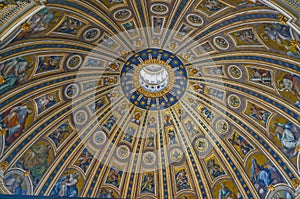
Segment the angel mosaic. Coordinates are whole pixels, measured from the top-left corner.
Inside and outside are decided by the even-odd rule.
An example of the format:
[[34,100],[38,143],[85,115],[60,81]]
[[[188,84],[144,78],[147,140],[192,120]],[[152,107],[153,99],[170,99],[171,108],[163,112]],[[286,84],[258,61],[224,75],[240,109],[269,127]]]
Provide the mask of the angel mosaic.
[[114,166],[110,168],[106,181],[107,184],[110,184],[116,186],[118,189],[120,186],[120,184],[123,173],[123,171],[115,166]]
[[150,193],[154,194],[155,192],[155,185],[154,176],[154,172],[148,172],[143,175],[143,179],[141,185],[141,193]]
[[63,22],[55,31],[58,32],[70,34],[76,35],[81,27],[83,26],[83,23],[77,19],[73,18],[74,17],[67,16],[65,20]]
[[233,146],[243,159],[245,158],[245,156],[249,154],[254,148],[247,140],[238,133],[235,131],[232,136],[228,139],[229,143]]
[[73,130],[69,123],[63,123],[54,130],[49,136],[49,137],[54,143],[57,148],[67,139],[72,132]]
[[190,183],[188,178],[187,173],[185,169],[179,169],[175,174],[176,185],[177,191],[180,191],[186,189],[190,189],[191,187],[190,188]]

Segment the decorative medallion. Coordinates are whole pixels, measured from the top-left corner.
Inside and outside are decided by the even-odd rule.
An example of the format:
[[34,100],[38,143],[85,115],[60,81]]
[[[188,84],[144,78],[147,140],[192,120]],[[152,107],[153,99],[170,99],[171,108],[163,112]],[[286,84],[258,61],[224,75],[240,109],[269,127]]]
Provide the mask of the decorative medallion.
[[79,55],[74,55],[70,57],[67,62],[67,68],[71,69],[69,70],[74,70],[79,68],[82,63],[82,61],[83,61],[81,56]]
[[101,31],[97,28],[92,28],[87,30],[86,30],[83,35],[84,35],[84,39],[87,41],[93,41],[100,37],[101,33]]
[[242,77],[242,73],[241,69],[237,66],[235,65],[231,65],[230,67],[229,65],[228,71],[230,76],[235,79],[240,79]]
[[130,152],[129,148],[125,145],[121,145],[123,146],[118,147],[117,152],[118,157],[122,159],[126,159],[128,156],[129,158]]
[[181,150],[177,148],[176,148],[172,150],[170,154],[170,157],[172,161],[177,162],[181,161],[183,157],[183,153],[182,150]]
[[168,13],[169,9],[166,5],[162,4],[155,4],[151,6],[151,11],[155,14],[159,15],[163,15]]
[[93,141],[95,144],[99,146],[100,145],[102,145],[106,142],[107,138],[106,134],[102,131],[98,131],[94,133],[93,136]]
[[216,47],[222,50],[227,50],[229,48],[229,44],[228,40],[223,37],[219,36],[218,36],[213,39],[215,40],[213,40]]
[[76,97],[77,95],[78,97],[79,91],[79,86],[76,84],[71,84],[67,86],[64,91],[64,96],[69,99],[72,99]]
[[114,13],[114,18],[118,21],[124,21],[130,18],[132,14],[130,10],[126,9],[122,9],[117,11]]
[[197,150],[201,151],[199,152],[205,151],[208,147],[208,143],[206,139],[202,138],[201,138],[197,140],[195,144]]
[[156,155],[152,152],[146,152],[143,157],[143,159],[145,163],[145,164],[150,165],[154,164],[156,160]]
[[235,108],[239,108],[241,104],[241,100],[240,99],[237,95],[231,94],[228,98],[228,103],[230,107]]
[[75,121],[75,123],[81,125],[85,124],[85,122],[87,122],[88,117],[87,113],[83,110],[79,110],[81,111],[76,112],[74,117]]
[[227,121],[223,120],[219,120],[216,124],[216,127],[218,132],[223,134],[224,133],[228,132],[229,128],[229,125]]
[[203,20],[199,15],[195,14],[189,14],[186,19],[187,19],[187,20],[189,24],[197,27],[202,25],[203,24]]

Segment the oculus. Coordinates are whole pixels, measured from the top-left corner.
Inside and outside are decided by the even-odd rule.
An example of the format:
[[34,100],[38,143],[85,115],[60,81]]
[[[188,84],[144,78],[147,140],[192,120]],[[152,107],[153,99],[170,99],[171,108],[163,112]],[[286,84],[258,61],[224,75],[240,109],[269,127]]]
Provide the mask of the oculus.
[[182,61],[176,56],[168,51],[157,49],[146,49],[131,56],[124,65],[121,72],[121,86],[125,95],[130,102],[141,108],[148,110],[161,110],[174,105],[183,97],[187,87],[187,72]]

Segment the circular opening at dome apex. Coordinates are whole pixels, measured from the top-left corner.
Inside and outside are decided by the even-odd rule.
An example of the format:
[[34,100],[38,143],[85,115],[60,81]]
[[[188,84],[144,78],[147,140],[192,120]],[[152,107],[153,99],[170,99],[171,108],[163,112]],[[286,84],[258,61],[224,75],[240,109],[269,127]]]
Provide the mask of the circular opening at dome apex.
[[162,66],[158,64],[149,64],[151,65],[147,65],[142,68],[139,73],[139,82],[142,87],[146,90],[150,92],[158,92],[162,90],[168,85],[170,77],[168,73],[167,69]]

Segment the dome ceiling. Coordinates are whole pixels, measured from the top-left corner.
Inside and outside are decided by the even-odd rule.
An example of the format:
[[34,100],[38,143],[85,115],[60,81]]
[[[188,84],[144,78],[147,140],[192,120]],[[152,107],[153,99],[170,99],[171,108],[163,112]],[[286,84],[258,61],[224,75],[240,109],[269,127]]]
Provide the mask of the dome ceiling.
[[[5,0],[0,2],[1,24],[0,74],[0,194],[110,198],[176,198],[182,199],[203,198],[233,199],[260,198],[290,199],[299,197],[300,173],[300,37],[300,30],[297,25],[297,18],[272,1],[238,0],[98,0],[72,1],[50,0],[41,2]],[[299,5],[285,3],[299,12]],[[14,13],[22,13],[18,19]]]

